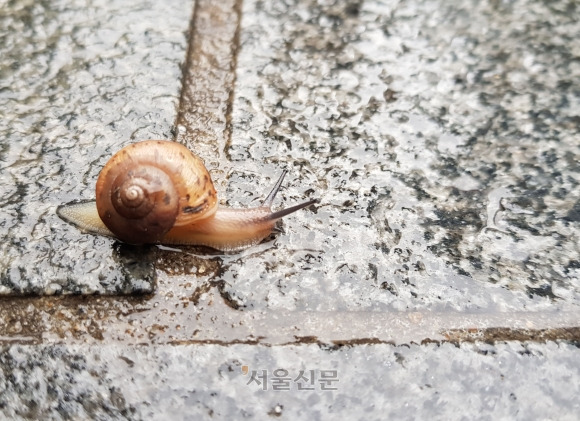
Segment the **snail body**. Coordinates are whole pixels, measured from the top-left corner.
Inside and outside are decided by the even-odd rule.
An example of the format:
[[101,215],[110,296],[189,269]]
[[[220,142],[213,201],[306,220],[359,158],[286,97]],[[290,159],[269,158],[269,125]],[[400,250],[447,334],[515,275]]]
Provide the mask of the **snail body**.
[[201,160],[184,146],[174,142],[154,140],[136,143],[123,148],[110,159],[99,175],[96,185],[96,201],[63,205],[56,210],[60,217],[87,232],[114,237],[126,243],[135,244],[200,245],[223,250],[235,250],[257,244],[269,235],[280,218],[317,202],[311,200],[284,210],[272,212],[271,205],[283,181],[285,171],[260,207],[245,209],[234,209],[219,206],[215,189],[209,173]]

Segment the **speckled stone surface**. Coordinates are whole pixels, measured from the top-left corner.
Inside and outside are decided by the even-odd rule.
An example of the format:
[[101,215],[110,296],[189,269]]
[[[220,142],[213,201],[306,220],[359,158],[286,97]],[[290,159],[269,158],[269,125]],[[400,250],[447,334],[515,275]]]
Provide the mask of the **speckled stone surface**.
[[[224,158],[217,180],[223,202],[231,206],[251,206],[261,199],[283,166],[292,171],[277,206],[287,206],[310,197],[322,198],[317,211],[303,211],[286,219],[283,236],[245,253],[211,259],[220,269],[201,276],[200,282],[224,282],[226,293],[245,309],[384,310],[540,310],[578,306],[578,136],[577,95],[573,82],[579,76],[574,39],[580,28],[567,9],[575,5],[455,3],[451,6],[434,3],[265,3],[246,1],[244,5],[231,118],[232,134],[220,156]],[[3,293],[44,293],[148,291],[156,274],[179,281],[192,274],[186,269],[181,277],[152,267],[157,258],[134,259],[143,253],[129,248],[120,253],[113,241],[80,234],[54,216],[54,207],[66,201],[93,198],[92,185],[100,168],[113,151],[130,141],[153,137],[169,137],[179,81],[179,63],[184,54],[185,9],[162,6],[132,20],[145,6],[139,2],[105,20],[105,11],[91,19],[100,30],[83,29],[91,9],[54,4],[48,11],[25,3],[3,17],[4,33],[27,16],[47,31],[29,31],[20,43],[7,38],[3,75],[5,108],[2,184],[5,214],[2,271]],[[38,52],[29,51],[43,66],[15,66],[15,57],[22,52],[28,35]],[[163,26],[156,26],[155,13],[167,13]]]
[[[580,408],[577,397],[580,392],[577,379],[580,374],[578,365],[572,363],[578,354],[578,348],[568,344],[503,343],[495,345],[416,345],[396,347],[388,345],[360,346],[355,348],[321,349],[315,345],[268,348],[244,345],[222,346],[175,346],[127,348],[107,345],[95,348],[83,346],[13,347],[0,349],[0,413],[8,418],[50,419],[165,419],[180,420],[203,419],[297,419],[324,420],[340,418],[352,420],[417,419],[547,419],[574,420]],[[323,370],[328,378],[335,377],[337,381],[321,381]],[[313,390],[298,390],[298,384]],[[247,375],[242,374],[242,366],[247,366]]]
[[578,309],[580,287],[579,250],[580,146],[579,43],[580,27],[575,3],[513,2],[271,2],[245,1],[233,112],[234,131],[229,153],[240,171],[256,172],[256,181],[282,167],[290,168],[291,180],[284,196],[287,203],[318,195],[322,201],[316,211],[300,213],[285,221],[286,234],[278,238],[276,246],[239,260],[226,261],[224,274],[230,293],[240,298],[240,304],[250,307],[291,308],[319,310],[367,308],[385,310],[418,309],[472,311]]
[[0,294],[108,293],[151,292],[155,276],[150,259],[143,259],[141,252],[112,245],[109,241],[90,236],[68,235],[76,229],[65,224],[55,214],[56,206],[70,201],[94,198],[94,184],[101,167],[113,152],[132,141],[150,138],[170,138],[180,87],[181,64],[185,55],[187,30],[193,5],[191,1],[150,2],[146,1],[96,1],[60,1],[42,2],[28,1],[2,2],[0,14],[0,189],[2,222],[0,226]]
[[[284,166],[291,171],[275,206],[288,206],[310,197],[321,197],[321,205],[285,218],[281,232],[255,248],[227,255],[191,248],[134,248],[79,232],[55,216],[58,203],[94,197],[90,186],[107,157],[121,145],[147,137],[170,137],[179,86],[179,62],[185,58],[184,33],[192,5],[172,3],[10,3],[0,11],[0,50],[1,87],[0,91],[0,183],[3,245],[0,266],[4,294],[153,292],[144,296],[103,296],[3,298],[0,308],[0,415],[5,418],[38,419],[378,419],[577,419],[579,363],[579,130],[580,26],[575,2],[377,1],[242,2],[235,2],[229,16],[242,12],[240,29],[211,39],[211,27],[221,31],[234,25],[211,25],[227,13],[204,0],[196,15],[204,24],[198,60],[229,75],[211,72],[215,80],[235,81],[235,92],[218,87],[206,98],[198,91],[193,97],[214,107],[202,117],[182,116],[182,121],[196,124],[176,128],[176,137],[191,146],[190,131],[205,133],[199,153],[211,163],[223,204],[248,207],[258,202]],[[277,391],[250,381],[253,372],[271,376],[281,368],[294,378],[302,371],[336,371],[337,391]],[[6,35],[20,24],[21,38]],[[224,39],[237,43],[222,51]]]

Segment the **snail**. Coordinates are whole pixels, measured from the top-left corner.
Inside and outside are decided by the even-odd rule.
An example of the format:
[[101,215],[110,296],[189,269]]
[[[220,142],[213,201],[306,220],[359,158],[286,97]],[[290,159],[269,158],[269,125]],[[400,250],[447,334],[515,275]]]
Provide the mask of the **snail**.
[[61,218],[87,232],[116,238],[120,241],[133,244],[202,245],[225,251],[237,250],[259,243],[271,233],[277,221],[287,215],[318,202],[316,198],[276,212],[271,212],[271,205],[282,184],[286,171],[284,171],[260,207],[245,209],[235,209],[219,206],[216,191],[210,176],[201,159],[184,146],[173,141],[149,140],[132,144],[118,151],[101,170],[96,185],[96,201],[67,204],[58,207],[57,213]]

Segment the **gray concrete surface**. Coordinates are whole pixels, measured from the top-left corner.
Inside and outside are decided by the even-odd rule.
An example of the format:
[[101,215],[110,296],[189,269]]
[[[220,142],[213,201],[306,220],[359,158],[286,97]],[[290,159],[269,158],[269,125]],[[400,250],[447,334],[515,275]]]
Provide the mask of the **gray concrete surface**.
[[0,136],[2,140],[0,186],[2,217],[1,232],[0,294],[102,293],[151,292],[155,277],[150,264],[144,263],[139,253],[126,248],[112,247],[109,241],[68,233],[74,229],[63,224],[55,214],[56,206],[65,202],[93,198],[96,177],[109,156],[123,144],[146,138],[170,138],[179,96],[181,69],[193,2],[69,2],[65,1],[47,2],[19,1],[2,4],[0,13],[1,55]]
[[[409,310],[414,309],[467,311],[549,310],[557,307],[577,309],[579,302],[579,166],[578,82],[580,69],[571,56],[578,51],[579,20],[551,10],[541,3],[419,2],[358,2],[326,4],[270,2],[245,2],[234,106],[234,130],[230,153],[235,164],[257,173],[275,173],[277,167],[286,166],[297,176],[285,192],[294,201],[317,194],[322,200],[314,216],[303,212],[285,224],[287,235],[278,237],[278,246],[249,260],[232,262],[230,283],[246,305],[284,308]],[[245,268],[263,267],[260,278],[248,276],[240,288],[236,279]],[[299,275],[300,289],[288,286]],[[293,222],[310,226],[305,232]]]
[[[4,202],[2,279],[0,410],[5,417],[135,419],[257,418],[442,419],[575,419],[578,412],[579,274],[579,134],[580,28],[576,3],[521,0],[514,2],[266,2],[197,1],[189,40],[184,37],[193,5],[115,4],[11,3],[0,18],[6,53],[1,55],[2,147],[0,181]],[[321,205],[286,218],[280,232],[257,247],[232,255],[196,248],[135,248],[79,232],[58,219],[53,211],[59,203],[93,197],[92,184],[110,153],[134,140],[173,136],[202,156],[211,170],[224,205],[246,207],[257,203],[283,168],[291,170],[276,206],[285,207],[311,197],[321,197]],[[272,377],[278,368],[295,377],[302,371],[335,371],[338,379],[336,391],[278,391],[248,383],[252,370]],[[185,62],[181,95],[179,63]],[[37,60],[46,67],[23,65]],[[12,36],[17,27],[25,36]],[[12,295],[41,294],[39,298]]]
[[[568,344],[503,343],[495,345],[467,344],[457,347],[451,344],[436,344],[401,346],[369,345],[338,349],[321,349],[317,346],[259,347],[246,345],[218,346],[214,345],[138,347],[98,346],[14,347],[1,349],[0,360],[8,382],[0,382],[0,406],[5,416],[45,420],[50,413],[53,419],[142,419],[146,420],[257,419],[323,420],[327,419],[372,420],[397,419],[406,420],[427,419],[455,420],[466,419],[576,419],[579,408],[578,366],[563,370],[578,354],[577,346]],[[279,369],[286,371],[290,390],[275,390],[274,372]],[[337,373],[337,382],[320,382],[322,370]],[[301,372],[310,379],[314,370],[314,385],[295,380]],[[252,370],[262,375],[265,369],[266,377],[257,378],[263,385],[251,380]],[[298,383],[314,390],[298,390]],[[248,375],[241,373],[244,365],[248,366]]]

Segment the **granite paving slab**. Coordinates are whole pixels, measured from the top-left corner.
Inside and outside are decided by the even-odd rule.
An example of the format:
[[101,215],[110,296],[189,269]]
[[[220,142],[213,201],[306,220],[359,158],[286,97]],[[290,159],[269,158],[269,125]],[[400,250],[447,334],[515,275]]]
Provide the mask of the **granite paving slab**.
[[8,418],[35,419],[156,419],[190,420],[195,419],[295,419],[326,420],[340,418],[355,420],[414,419],[546,419],[575,420],[579,409],[578,365],[572,363],[578,356],[577,346],[567,343],[513,343],[495,344],[436,344],[400,346],[374,345],[321,349],[317,345],[274,347],[243,345],[205,345],[121,347],[114,345],[97,346],[15,346],[0,348],[0,364],[4,377],[0,377],[0,412]]
[[[233,134],[227,152],[236,167],[237,178],[254,183],[281,167],[290,168],[291,179],[284,193],[293,203],[305,197],[319,196],[322,202],[313,213],[302,212],[285,223],[286,235],[278,236],[276,246],[242,259],[229,259],[220,275],[241,306],[253,308],[312,310],[447,311],[548,311],[567,309],[578,312],[580,286],[578,265],[580,225],[577,209],[580,202],[580,154],[578,37],[580,26],[569,3],[519,2],[502,3],[460,2],[244,2],[233,114]],[[251,195],[240,204],[254,201],[250,188],[231,183],[234,197]]]
[[101,167],[112,153],[127,143],[148,138],[170,138],[180,91],[181,66],[185,55],[188,28],[193,2],[98,1],[68,1],[35,2],[31,1],[2,2],[0,14],[0,189],[2,222],[0,226],[0,295],[46,294],[135,293],[153,291],[155,275],[151,259],[143,258],[143,253],[95,237],[79,235],[56,216],[55,208],[63,203],[94,198],[94,184]]

